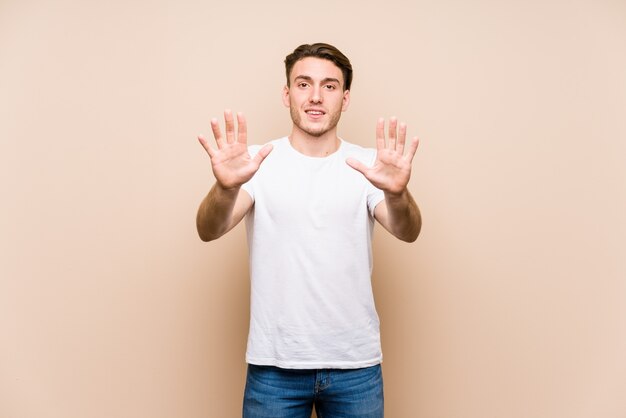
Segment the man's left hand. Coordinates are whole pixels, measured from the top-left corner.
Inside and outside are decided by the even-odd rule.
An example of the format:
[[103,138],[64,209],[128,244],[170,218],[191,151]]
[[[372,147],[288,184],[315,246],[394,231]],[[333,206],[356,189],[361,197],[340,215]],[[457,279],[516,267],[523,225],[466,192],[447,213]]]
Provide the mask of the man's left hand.
[[404,154],[406,137],[406,123],[400,123],[398,127],[398,122],[396,118],[392,117],[389,122],[388,141],[385,137],[384,127],[385,123],[384,118],[379,118],[377,123],[376,132],[377,154],[375,161],[372,167],[368,167],[364,164],[352,158],[346,160],[347,164],[364,175],[373,185],[382,190],[387,194],[396,195],[402,194],[406,187],[410,177],[412,165],[412,161],[418,147],[419,141],[417,137],[413,138],[408,147],[406,155]]

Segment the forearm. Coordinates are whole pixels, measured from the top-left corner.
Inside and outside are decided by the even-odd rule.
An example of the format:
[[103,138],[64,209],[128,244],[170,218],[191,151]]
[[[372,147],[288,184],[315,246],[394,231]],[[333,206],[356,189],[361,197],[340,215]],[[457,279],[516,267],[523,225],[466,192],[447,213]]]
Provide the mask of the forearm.
[[240,188],[223,189],[217,181],[210,191],[201,203],[197,213],[196,223],[199,236],[204,241],[210,241],[218,238],[227,232],[230,228],[232,221],[234,208]]
[[401,194],[395,194],[385,193],[385,199],[387,210],[387,215],[389,226],[389,231],[399,239],[408,242],[412,242],[416,240],[420,232],[422,223],[420,211],[415,201],[406,187]]

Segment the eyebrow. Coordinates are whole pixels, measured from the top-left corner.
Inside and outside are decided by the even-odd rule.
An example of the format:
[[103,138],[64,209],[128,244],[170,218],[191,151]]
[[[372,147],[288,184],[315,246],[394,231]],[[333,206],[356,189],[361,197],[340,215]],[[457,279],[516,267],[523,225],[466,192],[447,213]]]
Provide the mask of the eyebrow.
[[[305,75],[300,75],[296,77],[295,77],[294,81],[296,81],[300,79],[307,81],[313,81],[312,77]],[[333,82],[340,84],[340,82],[339,80],[335,78],[328,77],[321,80],[322,83]]]

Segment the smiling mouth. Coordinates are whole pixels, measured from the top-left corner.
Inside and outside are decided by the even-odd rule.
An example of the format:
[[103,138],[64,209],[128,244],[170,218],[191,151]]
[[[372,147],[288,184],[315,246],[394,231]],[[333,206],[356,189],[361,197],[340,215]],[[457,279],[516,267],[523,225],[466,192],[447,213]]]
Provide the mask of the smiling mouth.
[[318,110],[306,110],[305,113],[312,116],[321,116],[325,114],[325,112]]

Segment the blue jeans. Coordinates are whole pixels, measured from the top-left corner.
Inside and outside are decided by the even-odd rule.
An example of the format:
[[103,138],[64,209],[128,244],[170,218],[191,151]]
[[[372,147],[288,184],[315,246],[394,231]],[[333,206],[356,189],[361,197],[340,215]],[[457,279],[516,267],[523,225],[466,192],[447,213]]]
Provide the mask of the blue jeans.
[[284,369],[271,366],[259,366],[249,364],[243,406],[243,418],[310,418],[314,404],[318,418],[332,418],[336,417],[349,418],[382,418],[384,413],[382,370],[380,365],[357,369],[322,369],[302,370]]

